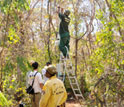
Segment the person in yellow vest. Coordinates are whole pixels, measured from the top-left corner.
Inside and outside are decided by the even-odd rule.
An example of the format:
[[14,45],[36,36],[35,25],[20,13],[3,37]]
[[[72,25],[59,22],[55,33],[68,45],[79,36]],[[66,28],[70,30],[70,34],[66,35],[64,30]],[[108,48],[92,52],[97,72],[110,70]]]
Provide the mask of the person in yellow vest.
[[57,74],[56,69],[57,68],[53,66],[53,65],[50,65],[46,70],[46,77],[50,78],[48,79],[43,87],[43,94],[40,101],[40,106],[38,107],[65,107],[65,103],[67,98],[67,93],[65,88],[63,82],[56,77],[56,72]]

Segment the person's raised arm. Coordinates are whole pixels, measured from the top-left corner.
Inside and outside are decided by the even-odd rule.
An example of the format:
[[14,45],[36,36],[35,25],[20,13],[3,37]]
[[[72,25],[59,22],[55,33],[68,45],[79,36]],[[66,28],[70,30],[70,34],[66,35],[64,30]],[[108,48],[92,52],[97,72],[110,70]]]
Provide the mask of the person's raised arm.
[[58,8],[57,12],[61,20],[62,19],[64,18],[63,9],[62,7],[61,9],[59,5]]
[[59,15],[60,11],[60,6],[58,6],[57,8],[57,12]]

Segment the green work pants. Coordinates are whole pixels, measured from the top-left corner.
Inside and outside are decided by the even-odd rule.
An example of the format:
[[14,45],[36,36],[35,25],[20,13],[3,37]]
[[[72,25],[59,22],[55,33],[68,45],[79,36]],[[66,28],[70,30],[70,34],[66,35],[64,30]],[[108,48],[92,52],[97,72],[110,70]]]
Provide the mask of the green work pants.
[[[60,35],[60,44],[59,44],[59,49],[60,49],[60,51],[62,52],[65,58],[67,56],[67,48],[68,48],[68,51],[69,51],[69,41],[70,41],[70,36],[69,35],[66,35],[67,36],[61,37],[61,35]],[[67,47],[67,48],[66,48]]]

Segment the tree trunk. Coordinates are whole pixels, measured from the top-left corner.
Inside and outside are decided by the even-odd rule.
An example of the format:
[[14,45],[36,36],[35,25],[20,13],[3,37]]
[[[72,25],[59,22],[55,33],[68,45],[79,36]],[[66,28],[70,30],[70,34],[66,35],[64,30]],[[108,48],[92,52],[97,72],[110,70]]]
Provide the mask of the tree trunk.
[[75,42],[75,74],[77,77],[77,70],[78,58],[78,39],[76,39]]
[[17,77],[19,83],[21,80],[21,71],[19,65],[17,65]]
[[42,30],[42,18],[43,20],[42,16],[43,18],[42,12],[43,14],[43,0],[41,2],[41,15],[40,28],[41,32]]
[[47,10],[49,17],[49,23],[48,27],[49,25],[48,32],[49,32],[48,35],[48,54],[49,60],[51,63],[51,59],[50,46],[50,42],[51,30],[50,26],[51,18],[51,5],[50,0],[48,2]]

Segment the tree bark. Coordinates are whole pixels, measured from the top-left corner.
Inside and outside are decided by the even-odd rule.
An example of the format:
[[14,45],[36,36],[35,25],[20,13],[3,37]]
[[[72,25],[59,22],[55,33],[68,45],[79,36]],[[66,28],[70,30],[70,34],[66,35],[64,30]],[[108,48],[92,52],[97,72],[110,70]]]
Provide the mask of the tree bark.
[[49,0],[48,3],[47,7],[47,11],[49,16],[49,23],[48,27],[49,25],[48,32],[49,32],[48,35],[48,53],[49,61],[51,62],[52,61],[51,57],[50,48],[50,42],[51,30],[51,25],[50,27],[51,19],[51,1]]

